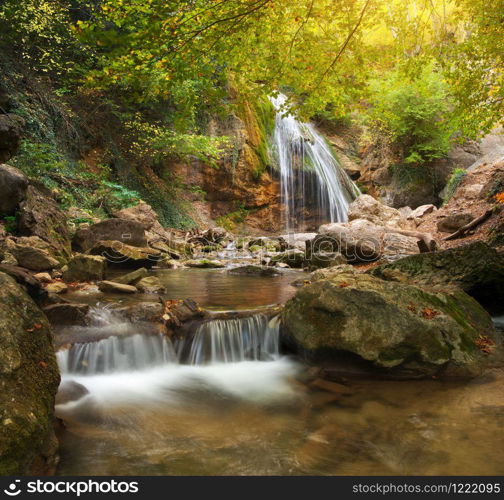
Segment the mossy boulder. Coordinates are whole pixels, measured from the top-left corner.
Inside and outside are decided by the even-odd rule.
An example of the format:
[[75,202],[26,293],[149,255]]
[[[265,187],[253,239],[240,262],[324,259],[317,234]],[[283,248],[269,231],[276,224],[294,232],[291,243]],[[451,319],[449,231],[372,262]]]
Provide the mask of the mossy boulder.
[[53,474],[57,461],[57,443],[53,429],[53,414],[54,402],[59,382],[59,373],[55,357],[50,327],[46,317],[19,285],[10,277],[0,272],[0,475],[39,474]]
[[25,198],[29,182],[27,177],[22,172],[15,168],[5,164],[0,164],[0,216],[9,216],[14,215],[20,204]]
[[87,254],[101,256],[105,258],[109,266],[120,267],[132,267],[137,268],[141,267],[150,268],[161,260],[162,254],[160,251],[149,247],[140,247],[129,245],[117,240],[104,240],[96,243],[96,245],[89,250]]
[[68,262],[67,266],[65,266],[62,278],[65,282],[82,281],[91,281],[102,280],[104,279],[107,266],[107,261],[105,257],[100,255],[95,255],[77,254]]
[[218,260],[199,259],[201,260],[189,260],[184,263],[187,267],[198,268],[224,268],[225,266],[226,265]]
[[250,264],[230,269],[228,272],[229,274],[238,275],[259,276],[264,277],[274,277],[279,276],[283,273],[279,269],[267,266],[263,266]]
[[55,200],[44,195],[33,186],[29,186],[24,200],[20,205],[19,213],[17,219],[19,233],[24,236],[37,236],[43,240],[50,244],[56,257],[62,263],[69,259],[71,255],[71,244],[67,224],[67,217],[59,208]]
[[407,276],[413,284],[424,285],[444,285],[449,284],[457,286],[473,297],[486,307],[498,310],[504,306],[504,255],[483,242],[478,241],[470,244],[438,252],[425,253],[409,256],[389,264],[379,266],[369,271],[372,275],[385,279],[394,279],[394,272],[399,271]]
[[330,279],[320,279],[301,288],[292,299],[287,302],[282,315],[283,333],[307,358],[318,361],[332,361],[342,352],[351,353],[391,373],[412,376],[446,375],[468,377],[478,375],[485,364],[485,355],[478,349],[477,342],[480,335],[492,337],[495,333],[491,318],[476,301],[459,289],[454,288],[443,292],[424,289],[408,284],[384,281],[369,275],[348,270],[334,274]]

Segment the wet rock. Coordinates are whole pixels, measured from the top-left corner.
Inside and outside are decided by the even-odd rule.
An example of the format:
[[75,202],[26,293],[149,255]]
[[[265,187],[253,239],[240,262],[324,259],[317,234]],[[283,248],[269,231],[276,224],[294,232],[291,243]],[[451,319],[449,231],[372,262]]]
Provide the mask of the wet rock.
[[8,165],[2,164],[0,166],[0,216],[13,215],[16,211],[20,204],[25,198],[29,182],[27,177],[17,169]]
[[139,281],[144,278],[148,276],[148,270],[145,268],[140,268],[121,276],[114,278],[113,282],[131,285],[135,285]]
[[51,256],[47,250],[29,246],[19,245],[16,244],[11,250],[11,252],[20,266],[35,271],[41,271],[50,270],[60,266],[59,262]]
[[62,278],[65,282],[82,281],[90,281],[103,280],[107,267],[107,262],[106,258],[100,255],[93,255],[77,254],[69,261],[63,273]]
[[55,405],[61,405],[73,401],[77,401],[85,396],[89,394],[89,390],[84,386],[76,381],[70,380],[63,380],[60,385],[56,397]]
[[437,230],[441,232],[451,233],[456,231],[473,220],[474,216],[470,213],[454,213],[442,218],[437,224]]
[[165,309],[163,317],[166,325],[172,332],[179,329],[182,325],[187,324],[205,317],[206,313],[193,299],[185,299],[183,300],[170,300],[165,303]]
[[291,233],[289,234],[283,235],[280,237],[286,244],[287,248],[296,249],[304,252],[306,247],[306,241],[310,241],[314,239],[317,235],[317,233]]
[[308,262],[310,270],[321,268],[328,268],[347,263],[347,259],[339,252],[316,252],[311,254]]
[[185,262],[186,267],[199,268],[223,268],[226,266],[221,261],[217,260],[212,260],[203,259],[199,260],[190,260]]
[[116,311],[129,320],[134,323],[141,322],[149,322],[160,321],[162,318],[164,310],[163,304],[160,302],[141,302],[130,306],[116,309]]
[[105,280],[98,283],[98,287],[101,292],[107,293],[130,294],[139,292],[135,286],[108,281]]
[[137,288],[144,293],[165,293],[166,289],[158,277],[154,276],[149,276],[142,279],[136,283]]
[[57,463],[57,443],[53,429],[53,416],[54,401],[59,381],[59,373],[54,353],[49,323],[44,315],[31,299],[13,279],[5,274],[0,273],[0,449],[0,475],[53,474]]
[[320,269],[312,272],[309,277],[309,281],[313,282],[324,279],[331,279],[343,273],[348,273],[348,272],[352,273],[357,271],[352,266],[347,264],[342,264],[344,265],[339,265],[332,267]]
[[32,186],[29,186],[26,192],[26,199],[21,203],[18,218],[18,230],[20,234],[27,236],[37,236],[49,244],[53,250],[56,258],[61,261],[66,261],[71,255],[71,250],[70,239],[67,227],[67,220],[66,216],[59,208],[55,200],[45,196]]
[[275,237],[259,237],[251,239],[248,243],[248,249],[253,252],[260,250],[264,250],[268,252],[281,252],[287,250],[287,245],[282,237],[273,238]]
[[53,304],[43,308],[44,312],[52,325],[79,325],[84,326],[87,324],[87,320],[86,316],[89,310],[89,304],[72,303],[66,302],[64,303]]
[[65,283],[61,282],[55,282],[53,283],[49,283],[46,287],[46,291],[50,294],[62,294],[67,292],[68,291],[68,287]]
[[250,264],[250,265],[241,266],[236,268],[231,269],[227,272],[230,274],[245,275],[266,276],[278,276],[282,274],[279,270],[271,267],[265,266],[254,265]]
[[369,272],[373,275],[388,280],[386,273],[391,270],[398,270],[408,276],[414,284],[432,286],[456,285],[487,307],[501,307],[504,302],[504,256],[483,242],[476,242],[446,250],[409,256],[392,263],[376,267]]
[[350,204],[348,212],[348,221],[358,220],[367,220],[378,226],[386,226],[402,228],[406,228],[409,226],[406,220],[402,215],[399,210],[388,206],[382,203],[369,195],[363,194],[358,197]]
[[139,247],[128,245],[119,241],[104,240],[97,243],[88,252],[89,254],[102,256],[106,258],[108,266],[123,267],[145,267],[149,268],[156,264],[161,258],[161,252],[152,248],[146,247]]
[[20,116],[13,114],[0,114],[0,162],[8,161],[17,151],[20,145],[25,121]]
[[298,250],[294,249],[290,249],[279,253],[270,255],[272,264],[281,263],[285,263],[294,268],[302,268],[305,264],[305,252]]
[[342,384],[335,382],[323,379],[324,378],[317,378],[312,381],[309,384],[310,387],[324,391],[340,395],[348,395],[353,393],[352,389]]
[[141,223],[131,220],[114,218],[112,219],[107,219],[96,224],[89,225],[89,228],[80,229],[76,232],[72,241],[72,245],[75,250],[82,252],[87,252],[101,241],[113,241],[121,243],[131,247],[147,247],[147,241],[144,227]]
[[446,289],[442,292],[394,282],[387,282],[366,274],[349,272],[338,274],[335,278],[319,280],[300,289],[293,298],[286,303],[282,316],[283,334],[309,359],[327,362],[337,359],[340,352],[352,353],[391,373],[406,373],[410,376],[429,376],[442,373],[451,376],[471,377],[480,374],[487,361],[476,342],[480,335],[494,336],[495,331],[488,313],[473,299],[458,289]]

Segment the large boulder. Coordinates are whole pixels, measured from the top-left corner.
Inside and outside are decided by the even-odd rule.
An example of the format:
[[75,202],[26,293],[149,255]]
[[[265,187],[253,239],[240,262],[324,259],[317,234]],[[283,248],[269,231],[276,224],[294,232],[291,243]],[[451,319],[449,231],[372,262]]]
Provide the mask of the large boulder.
[[8,165],[2,164],[0,167],[0,217],[12,215],[16,212],[20,204],[25,198],[29,182],[27,177],[17,169]]
[[439,291],[423,289],[413,285],[385,281],[367,274],[348,271],[338,273],[331,278],[318,280],[301,288],[285,306],[282,316],[283,329],[287,339],[294,344],[299,351],[312,360],[330,362],[343,352],[356,355],[378,367],[402,376],[429,376],[443,374],[450,376],[473,376],[479,374],[485,363],[485,357],[478,347],[480,335],[487,336],[491,339],[495,332],[490,317],[477,302],[459,289]]
[[114,218],[112,219],[107,219],[98,223],[85,228],[80,229],[76,232],[72,241],[72,245],[75,250],[81,252],[87,252],[96,245],[99,241],[115,241],[133,247],[144,247],[148,244],[143,224],[132,220]]
[[466,212],[455,212],[450,214],[449,214],[438,221],[437,226],[437,230],[440,232],[452,233],[456,231],[472,221],[474,219],[474,215],[470,213]]
[[371,196],[370,195],[362,194],[351,203],[348,210],[348,220],[351,221],[361,219],[367,220],[378,226],[387,226],[407,229],[410,226],[406,219],[399,210],[388,206],[382,203]]
[[104,279],[107,268],[107,261],[105,257],[100,255],[94,255],[78,254],[71,259],[65,267],[62,278],[65,282],[82,281],[95,281]]
[[419,253],[417,239],[392,232],[383,226],[378,226],[367,220],[357,219],[347,223],[333,223],[324,225],[319,228],[319,233],[315,239],[306,242],[306,251],[307,259],[310,260],[312,254],[323,253],[340,252],[350,263],[371,262],[383,257],[388,258],[396,258],[407,255]]
[[60,266],[60,264],[56,259],[52,258],[46,250],[20,245],[16,245],[12,253],[20,266],[35,271],[41,271],[50,270]]
[[409,256],[392,263],[379,266],[371,270],[370,273],[384,279],[394,279],[394,275],[397,270],[410,278],[412,282],[419,285],[446,284],[456,285],[487,307],[498,310],[503,307],[504,301],[504,256],[483,242],[474,242],[469,244],[446,250]]
[[89,254],[102,256],[106,259],[109,266],[120,267],[143,267],[150,268],[161,260],[161,252],[155,249],[147,247],[139,247],[126,244],[116,240],[103,240],[97,242],[88,252]]
[[44,195],[32,186],[29,186],[26,192],[26,199],[21,203],[18,218],[18,230],[20,234],[27,236],[37,236],[51,245],[56,257],[62,261],[66,261],[71,255],[71,246],[70,239],[67,227],[67,220],[66,216],[59,208],[55,200]]
[[52,325],[62,326],[65,325],[72,326],[79,325],[83,326],[88,324],[87,314],[89,311],[90,306],[87,304],[72,303],[65,302],[61,303],[53,304],[44,307],[43,310]]
[[17,151],[20,145],[25,121],[20,116],[13,114],[0,114],[0,162],[8,161]]
[[275,264],[282,263],[287,264],[291,267],[296,268],[302,268],[305,263],[305,252],[295,249],[290,249],[285,251],[270,255],[270,260],[271,264]]
[[50,328],[47,319],[31,299],[11,277],[0,272],[0,466],[0,476],[9,475],[42,475],[54,473],[57,461],[57,443],[53,428],[53,412],[55,397],[59,382],[59,373],[55,357]]

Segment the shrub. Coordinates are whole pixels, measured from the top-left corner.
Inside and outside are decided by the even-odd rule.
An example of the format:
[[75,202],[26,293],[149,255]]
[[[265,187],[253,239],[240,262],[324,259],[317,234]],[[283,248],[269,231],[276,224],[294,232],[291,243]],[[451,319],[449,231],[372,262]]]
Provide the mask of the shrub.
[[391,143],[398,151],[402,159],[402,164],[406,166],[423,165],[443,156],[447,153],[450,146],[450,139],[455,125],[446,119],[451,106],[446,84],[432,66],[428,66],[414,79],[396,70],[383,77],[372,80],[369,86],[369,99],[370,107],[366,113],[366,121],[383,136],[388,138]]

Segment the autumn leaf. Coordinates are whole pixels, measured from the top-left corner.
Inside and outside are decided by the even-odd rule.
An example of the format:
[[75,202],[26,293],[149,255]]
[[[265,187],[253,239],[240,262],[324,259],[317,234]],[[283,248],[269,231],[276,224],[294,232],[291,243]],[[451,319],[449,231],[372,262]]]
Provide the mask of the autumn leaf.
[[415,314],[416,314],[417,310],[413,303],[410,302],[407,307],[408,310]]
[[38,363],[40,367],[45,369],[49,366],[48,365],[45,361],[39,361],[39,363]]
[[480,349],[480,351],[487,355],[489,355],[494,348],[495,348],[495,344],[488,336],[484,335],[479,335],[477,339],[475,341],[476,346]]
[[421,312],[423,317],[426,319],[432,319],[441,313],[432,309],[428,307],[425,307]]
[[341,288],[344,288],[349,286],[349,283],[345,282],[343,282],[339,284],[340,289]]
[[497,193],[494,197],[497,202],[501,204],[504,204],[504,192]]

